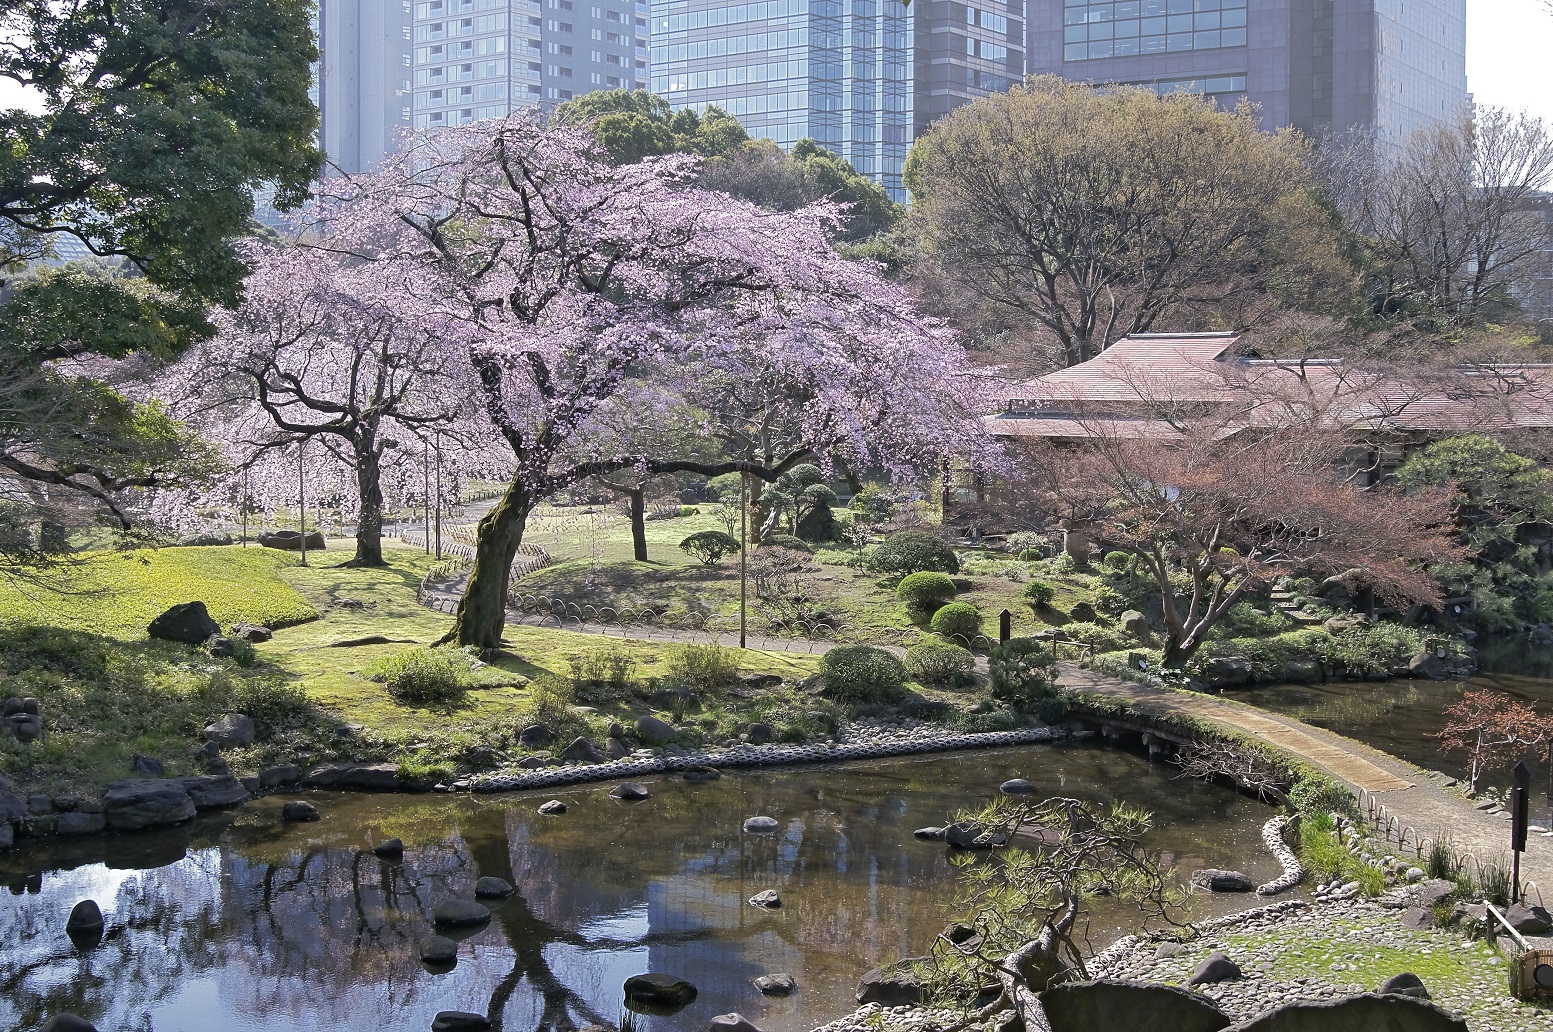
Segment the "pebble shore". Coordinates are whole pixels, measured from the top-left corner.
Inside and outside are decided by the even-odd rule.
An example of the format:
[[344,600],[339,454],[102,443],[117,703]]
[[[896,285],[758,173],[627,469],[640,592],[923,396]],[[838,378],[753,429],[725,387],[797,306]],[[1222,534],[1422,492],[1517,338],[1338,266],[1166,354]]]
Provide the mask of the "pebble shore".
[[976,733],[958,733],[920,721],[909,727],[855,723],[845,726],[837,739],[815,744],[769,744],[760,746],[744,743],[731,747],[691,750],[643,749],[626,758],[610,762],[549,767],[528,772],[480,776],[455,783],[451,788],[479,792],[502,792],[627,778],[708,766],[727,769],[890,757],[956,750],[1044,743],[1089,736],[1051,727],[1024,728],[1007,731]]
[[[1099,978],[1136,980],[1184,986],[1196,966],[1213,953],[1224,953],[1242,968],[1242,979],[1197,987],[1235,1021],[1244,1021],[1278,1005],[1300,999],[1323,999],[1376,990],[1385,978],[1409,970],[1421,976],[1435,1003],[1464,1017],[1473,1032],[1545,1032],[1553,1028],[1553,1008],[1520,1002],[1509,996],[1506,959],[1491,944],[1465,938],[1458,929],[1409,930],[1398,922],[1398,911],[1368,900],[1288,901],[1197,925],[1202,934],[1184,944],[1127,935],[1090,961],[1091,974]],[[958,1011],[911,1007],[885,1008],[871,1003],[815,1031],[820,1032],[925,1032],[958,1023],[968,1015]]]

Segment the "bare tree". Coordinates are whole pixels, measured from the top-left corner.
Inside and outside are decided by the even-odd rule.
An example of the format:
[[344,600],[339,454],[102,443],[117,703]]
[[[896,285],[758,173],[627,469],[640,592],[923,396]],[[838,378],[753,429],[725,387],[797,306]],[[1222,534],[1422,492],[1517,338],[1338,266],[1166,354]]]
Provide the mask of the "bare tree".
[[1296,134],[1263,134],[1250,107],[1227,113],[1198,97],[1124,88],[1096,92],[1088,85],[1045,76],[958,109],[940,120],[913,148],[905,171],[915,199],[907,230],[918,251],[918,277],[952,306],[973,303],[993,316],[974,321],[997,331],[999,312],[1041,329],[1061,365],[1083,363],[1126,334],[1146,331],[1167,317],[1174,327],[1242,327],[1264,309],[1252,300],[1283,294],[1303,301],[1331,268],[1341,266],[1331,218],[1316,200],[1302,141]]
[[1531,274],[1538,255],[1550,246],[1548,222],[1537,206],[1538,195],[1553,181],[1553,133],[1541,119],[1492,107],[1461,111],[1415,132],[1402,147],[1390,153],[1357,136],[1334,140],[1325,149],[1323,166],[1335,200],[1353,229],[1369,241],[1371,304],[1378,315],[1405,315],[1422,311],[1450,324],[1471,325],[1513,308],[1516,291]]

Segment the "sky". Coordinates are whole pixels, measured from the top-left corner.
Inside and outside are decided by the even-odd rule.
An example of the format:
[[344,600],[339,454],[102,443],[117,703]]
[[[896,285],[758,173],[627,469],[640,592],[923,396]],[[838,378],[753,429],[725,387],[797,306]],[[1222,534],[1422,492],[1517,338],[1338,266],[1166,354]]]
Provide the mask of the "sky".
[[[1480,104],[1524,110],[1553,124],[1553,14],[1542,0],[1467,0],[1467,60],[1468,86]],[[0,110],[16,106],[24,96],[23,91],[9,80],[0,79]]]

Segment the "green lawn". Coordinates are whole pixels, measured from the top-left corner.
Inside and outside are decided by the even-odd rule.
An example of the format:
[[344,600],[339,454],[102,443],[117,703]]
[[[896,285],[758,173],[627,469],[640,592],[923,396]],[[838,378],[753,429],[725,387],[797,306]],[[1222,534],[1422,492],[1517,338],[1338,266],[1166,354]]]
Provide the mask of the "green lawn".
[[172,605],[195,600],[204,600],[213,618],[224,627],[241,620],[277,628],[312,619],[318,613],[298,591],[281,579],[281,572],[297,564],[296,555],[265,548],[229,546],[86,553],[33,579],[0,581],[0,622],[11,621],[73,629],[125,640],[141,640],[151,620]]

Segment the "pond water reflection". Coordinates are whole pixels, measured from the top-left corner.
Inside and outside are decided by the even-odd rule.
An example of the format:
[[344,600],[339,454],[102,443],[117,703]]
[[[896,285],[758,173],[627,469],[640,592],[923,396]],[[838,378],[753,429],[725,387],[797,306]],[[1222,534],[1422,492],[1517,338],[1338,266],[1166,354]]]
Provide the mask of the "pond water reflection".
[[[1068,794],[1101,802],[1120,797],[1156,812],[1151,842],[1186,873],[1199,866],[1238,867],[1262,881],[1279,873],[1258,839],[1267,808],[1221,788],[1180,779],[1131,753],[1086,746],[1022,748],[727,776],[711,784],[651,781],[652,798],[632,805],[609,799],[606,784],[561,791],[570,813],[546,819],[533,810],[547,795],[524,793],[496,798],[312,795],[325,817],[317,824],[284,825],[278,796],[256,801],[233,816],[205,819],[175,832],[35,847],[0,859],[11,892],[0,899],[0,1026],[33,1032],[56,1010],[73,1010],[105,1031],[203,1032],[215,1028],[283,1032],[426,1029],[438,1009],[472,1010],[500,1016],[506,1030],[564,1030],[619,1019],[622,982],[649,969],[685,976],[702,990],[696,1002],[675,1016],[646,1018],[647,1029],[702,1029],[713,1015],[737,1009],[773,1032],[811,1028],[848,1010],[857,978],[879,958],[922,952],[946,921],[953,876],[944,845],[913,840],[911,831],[986,800],[1007,777],[1030,777],[1043,795]],[[489,874],[512,881],[519,893],[493,906],[494,920],[463,939],[455,969],[433,974],[417,958],[435,903],[450,894],[469,898],[475,879]],[[62,930],[71,905],[88,896],[103,905],[109,932],[96,948],[77,951]],[[750,979],[776,970],[792,973],[801,990],[788,1000],[762,998]],[[384,862],[367,850],[391,835],[408,845],[402,863]],[[1127,925],[1126,914],[1101,915],[1090,934],[1101,945]],[[774,836],[743,835],[742,820],[768,814],[782,825]],[[780,891],[785,905],[771,912],[746,905],[746,898],[768,887]]]

